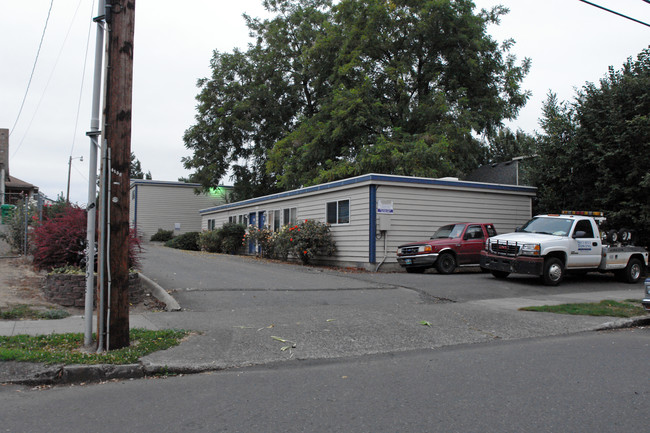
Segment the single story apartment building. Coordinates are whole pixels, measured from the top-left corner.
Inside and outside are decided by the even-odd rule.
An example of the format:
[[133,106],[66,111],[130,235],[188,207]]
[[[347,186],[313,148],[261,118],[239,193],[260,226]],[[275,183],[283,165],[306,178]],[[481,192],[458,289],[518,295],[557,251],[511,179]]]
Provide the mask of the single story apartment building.
[[328,223],[337,249],[335,256],[322,258],[327,265],[359,267],[370,270],[396,270],[398,266],[395,253],[398,245],[409,242],[429,238],[434,231],[443,225],[455,222],[492,222],[499,233],[512,231],[531,218],[533,197],[537,194],[535,187],[463,181],[453,178],[436,179],[376,174],[367,174],[360,176],[232,203],[218,205],[200,210],[202,231],[217,228],[228,222],[233,222],[278,230],[284,225],[307,219],[312,219]]
[[132,179],[130,185],[130,204],[129,215],[130,227],[136,230],[139,236],[146,241],[160,229],[174,231],[174,235],[201,230],[201,219],[199,213],[200,209],[225,203],[226,191],[231,187],[219,187],[207,193],[196,193],[202,185],[194,183],[137,179]]

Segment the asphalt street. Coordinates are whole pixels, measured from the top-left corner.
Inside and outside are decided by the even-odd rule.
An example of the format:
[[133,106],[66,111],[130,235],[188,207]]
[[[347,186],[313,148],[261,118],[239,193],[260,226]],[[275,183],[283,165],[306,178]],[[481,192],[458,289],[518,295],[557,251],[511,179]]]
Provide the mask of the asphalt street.
[[586,432],[641,432],[647,430],[647,409],[650,402],[650,381],[647,374],[647,361],[650,350],[650,328],[582,333],[562,336],[462,345],[443,348],[332,360],[298,361],[179,377],[113,382],[90,386],[58,387],[47,390],[21,390],[0,386],[0,414],[3,432],[116,432],[344,432],[349,433],[382,432]]

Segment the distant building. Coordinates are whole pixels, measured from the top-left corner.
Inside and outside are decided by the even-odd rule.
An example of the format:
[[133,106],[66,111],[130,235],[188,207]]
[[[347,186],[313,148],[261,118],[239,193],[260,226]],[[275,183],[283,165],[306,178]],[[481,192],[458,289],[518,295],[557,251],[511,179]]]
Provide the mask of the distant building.
[[9,170],[9,129],[0,128],[0,204],[14,204],[25,197],[34,198],[38,193],[38,187],[10,175]]
[[535,156],[522,156],[514,158],[510,161],[503,162],[484,165],[476,169],[467,176],[465,180],[477,182],[481,182],[508,185],[532,185],[527,174],[528,161]]
[[201,217],[198,210],[225,203],[228,190],[232,187],[219,187],[208,193],[195,193],[201,186],[200,184],[180,182],[137,179],[132,179],[130,186],[130,226],[137,230],[138,235],[145,241],[150,239],[159,229],[168,230],[173,230],[175,235],[201,230]]

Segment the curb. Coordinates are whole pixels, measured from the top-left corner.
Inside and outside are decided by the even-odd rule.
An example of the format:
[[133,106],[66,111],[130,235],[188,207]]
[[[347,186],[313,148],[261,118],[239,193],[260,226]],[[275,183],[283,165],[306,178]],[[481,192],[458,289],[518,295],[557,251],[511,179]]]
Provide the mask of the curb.
[[[147,377],[195,374],[216,370],[214,368],[180,367],[172,367],[153,365],[136,364],[116,365],[108,364],[86,365],[81,364],[44,366],[40,369],[38,364],[24,363],[23,377],[5,380],[0,380],[1,384],[33,386],[64,385],[72,384],[95,383],[113,380],[141,379]],[[16,370],[21,370],[19,366]]]
[[148,287],[154,297],[160,301],[166,304],[166,311],[180,311],[181,308],[177,301],[166,291],[159,285],[148,277],[141,273],[139,273],[140,279],[141,277],[143,283]]
[[[33,386],[62,385],[72,384],[91,383],[113,380],[141,379],[146,377],[197,374],[223,369],[206,366],[183,366],[169,367],[165,365],[144,364],[144,363],[121,365],[104,364],[92,365],[57,365],[47,366],[39,364],[15,362],[11,365],[13,379],[0,379],[1,384]],[[650,326],[650,317],[634,317],[636,318],[621,319],[608,322],[593,328],[591,331],[599,331],[621,329],[646,326]]]
[[624,319],[620,319],[605,323],[593,329],[594,331],[598,331],[619,329],[623,329],[627,328],[636,327],[650,326],[650,317],[639,316],[639,317],[628,318]]

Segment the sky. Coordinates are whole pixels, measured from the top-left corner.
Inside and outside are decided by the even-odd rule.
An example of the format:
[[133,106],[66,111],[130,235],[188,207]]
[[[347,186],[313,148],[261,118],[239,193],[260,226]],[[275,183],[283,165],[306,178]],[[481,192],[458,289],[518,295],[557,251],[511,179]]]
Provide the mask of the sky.
[[[0,128],[10,129],[9,169],[11,175],[37,186],[49,198],[65,195],[70,167],[70,200],[84,206],[88,197],[89,137],[93,74],[96,3],[91,0],[13,0],[0,4]],[[144,172],[151,172],[154,180],[175,181],[190,174],[182,165],[181,158],[192,154],[183,144],[183,134],[194,122],[198,79],[211,76],[210,63],[213,51],[230,52],[235,48],[245,49],[250,40],[242,14],[258,17],[268,17],[261,0],[187,0],[180,2],[165,0],[137,0],[136,5],[131,149],[140,161]],[[650,45],[650,28],[575,0],[474,0],[478,10],[504,4],[510,11],[497,26],[491,25],[487,31],[498,41],[513,39],[516,43],[511,51],[519,59],[532,58],[531,71],[523,82],[523,88],[532,91],[531,99],[509,127],[532,133],[540,130],[541,107],[550,90],[562,101],[572,101],[577,91],[588,82],[598,83],[611,66],[618,70],[629,57],[633,58]],[[640,0],[590,0],[595,3],[650,24],[650,3]]]

